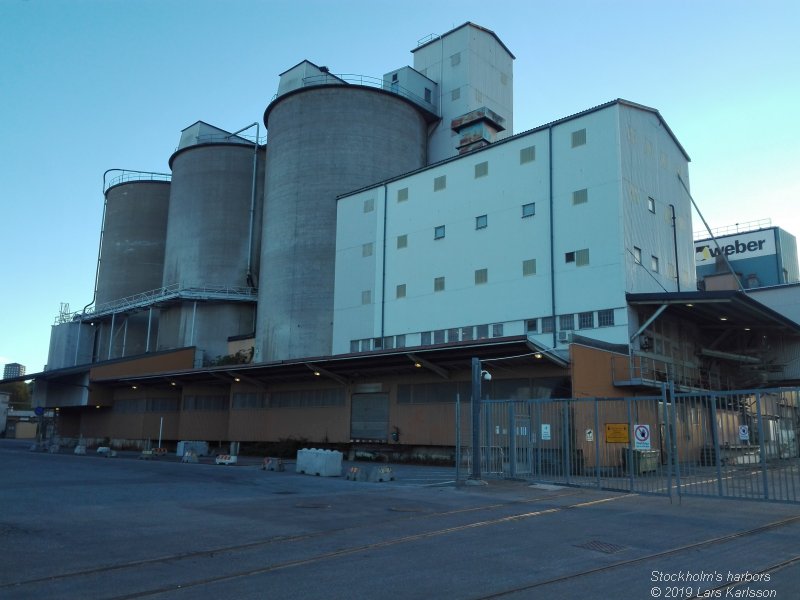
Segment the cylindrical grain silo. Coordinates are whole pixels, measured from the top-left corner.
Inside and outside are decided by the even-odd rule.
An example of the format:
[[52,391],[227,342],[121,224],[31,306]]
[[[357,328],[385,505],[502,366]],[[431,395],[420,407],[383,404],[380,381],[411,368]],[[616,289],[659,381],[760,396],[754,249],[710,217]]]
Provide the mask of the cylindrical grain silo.
[[427,122],[424,115],[413,103],[397,95],[375,88],[343,84],[301,88],[277,97],[266,109],[264,119],[269,132],[270,159],[266,168],[266,185],[256,341],[256,359],[262,361],[327,355],[331,353],[332,334],[337,195],[423,167],[426,161]]
[[160,315],[158,349],[195,346],[202,351],[206,362],[227,354],[227,338],[254,332],[255,296],[246,294],[257,286],[258,252],[263,191],[263,167],[265,160],[265,149],[214,129],[218,134],[179,148],[170,159],[172,174],[163,284],[165,288],[179,292],[183,300],[165,305]]
[[102,244],[98,272],[96,306],[100,307],[105,304],[161,287],[163,274],[170,189],[169,181],[138,180],[126,182],[111,186],[105,191],[106,205]]
[[[153,180],[151,174],[142,179],[129,180],[123,171],[122,183],[113,184],[105,190],[105,208],[101,249],[98,266],[95,309],[104,315],[98,322],[98,343],[96,359],[101,360],[144,353],[147,349],[149,334],[153,334],[154,326],[152,315],[130,310],[110,315],[104,309],[120,305],[120,301],[160,288],[162,283],[170,189],[169,180]],[[142,178],[144,174],[130,174]]]

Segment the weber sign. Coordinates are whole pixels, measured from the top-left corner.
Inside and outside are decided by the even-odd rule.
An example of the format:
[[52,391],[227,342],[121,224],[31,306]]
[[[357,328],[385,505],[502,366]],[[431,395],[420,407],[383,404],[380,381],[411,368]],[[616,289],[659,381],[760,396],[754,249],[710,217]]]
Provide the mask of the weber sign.
[[775,235],[774,229],[766,229],[757,231],[720,237],[716,238],[717,244],[713,240],[695,241],[695,257],[697,265],[713,264],[722,253],[730,260],[738,260],[776,254]]

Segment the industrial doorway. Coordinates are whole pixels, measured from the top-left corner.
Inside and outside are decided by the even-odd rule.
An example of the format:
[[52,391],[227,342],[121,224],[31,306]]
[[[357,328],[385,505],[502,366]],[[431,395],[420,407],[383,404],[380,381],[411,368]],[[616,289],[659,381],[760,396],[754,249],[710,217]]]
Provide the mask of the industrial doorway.
[[350,437],[352,441],[386,442],[388,438],[389,420],[389,399],[388,394],[378,393],[352,394],[351,399],[351,414]]

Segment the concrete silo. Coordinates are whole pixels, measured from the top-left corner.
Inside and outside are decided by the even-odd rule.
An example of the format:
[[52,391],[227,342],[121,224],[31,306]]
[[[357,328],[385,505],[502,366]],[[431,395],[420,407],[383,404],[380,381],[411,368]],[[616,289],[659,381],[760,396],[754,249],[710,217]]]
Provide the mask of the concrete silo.
[[331,353],[332,334],[337,195],[425,166],[428,122],[433,118],[414,103],[396,94],[377,88],[345,84],[341,79],[324,78],[332,84],[296,88],[278,96],[266,109],[264,118],[269,134],[270,159],[266,168],[266,185],[256,341],[256,359],[262,361],[326,355]]
[[180,146],[170,159],[172,178],[164,267],[162,285],[175,298],[161,310],[158,349],[197,346],[207,362],[228,353],[227,341],[229,337],[252,333],[254,328],[258,259],[263,171],[265,148],[257,148],[254,143],[203,123],[199,122],[183,131]]
[[131,309],[124,300],[160,288],[163,271],[170,184],[167,175],[120,171],[104,191],[105,203],[97,276],[95,302],[97,337],[95,358],[99,360],[146,353],[149,333],[155,341],[154,324],[151,313],[143,312],[141,308]]

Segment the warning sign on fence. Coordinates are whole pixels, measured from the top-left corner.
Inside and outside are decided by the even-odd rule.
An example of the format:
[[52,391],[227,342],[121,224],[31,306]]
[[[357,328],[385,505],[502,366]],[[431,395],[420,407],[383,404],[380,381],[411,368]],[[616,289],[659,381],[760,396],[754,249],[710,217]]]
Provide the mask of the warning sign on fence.
[[629,427],[627,423],[605,423],[606,431],[606,443],[629,443]]
[[634,435],[635,449],[647,450],[651,449],[650,426],[646,424],[636,424],[634,430]]

